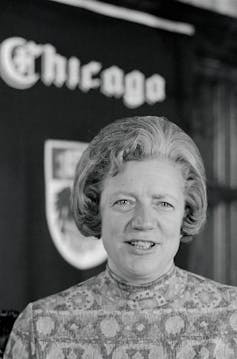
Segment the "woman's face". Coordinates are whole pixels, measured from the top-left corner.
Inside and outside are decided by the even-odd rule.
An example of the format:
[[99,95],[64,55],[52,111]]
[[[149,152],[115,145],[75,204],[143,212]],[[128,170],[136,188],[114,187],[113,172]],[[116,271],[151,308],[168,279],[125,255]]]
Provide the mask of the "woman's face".
[[103,190],[101,194],[100,208],[102,220],[102,237],[105,248],[108,254],[108,262],[111,269],[118,275],[125,280],[135,284],[145,283],[154,280],[166,272],[172,264],[180,243],[182,220],[183,222],[185,201],[184,194],[184,182],[180,167],[164,159],[149,159],[141,161],[130,161],[125,163],[123,169],[114,177],[109,176],[105,179]]

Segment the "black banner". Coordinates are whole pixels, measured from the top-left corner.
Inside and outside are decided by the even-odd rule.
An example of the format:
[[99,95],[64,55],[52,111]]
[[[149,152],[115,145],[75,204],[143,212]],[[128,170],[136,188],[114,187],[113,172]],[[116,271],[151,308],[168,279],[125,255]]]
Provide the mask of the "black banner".
[[[87,267],[74,264],[61,253],[49,224],[47,209],[47,197],[52,190],[46,187],[50,180],[57,179],[57,175],[48,178],[46,162],[52,160],[51,169],[59,166],[59,172],[63,169],[62,164],[65,158],[73,159],[72,167],[68,166],[65,173],[54,183],[55,195],[52,200],[59,213],[65,213],[72,176],[71,170],[75,164],[75,154],[79,146],[88,143],[100,128],[117,118],[136,115],[164,115],[184,128],[188,126],[191,80],[192,38],[181,34],[107,16],[83,9],[50,2],[34,2],[28,3],[3,1],[1,5],[0,26],[0,88],[1,118],[0,125],[1,203],[0,232],[1,236],[0,307],[21,309],[27,302],[63,289],[90,276],[103,268],[103,256]],[[71,214],[67,213],[60,220],[71,220]],[[65,225],[60,231],[65,231]]]

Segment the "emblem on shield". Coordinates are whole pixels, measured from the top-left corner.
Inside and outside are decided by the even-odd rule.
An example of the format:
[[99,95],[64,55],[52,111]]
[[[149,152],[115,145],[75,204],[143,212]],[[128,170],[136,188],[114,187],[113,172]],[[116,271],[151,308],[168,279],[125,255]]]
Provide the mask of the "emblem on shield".
[[86,269],[94,267],[105,261],[107,256],[101,240],[91,237],[86,237],[81,234],[77,228],[74,222],[70,206],[70,200],[75,168],[80,156],[87,146],[87,143],[59,140],[47,140],[45,143],[44,159],[45,173],[46,209],[46,215],[49,231],[53,241],[57,249],[64,259],[72,265],[80,269]]

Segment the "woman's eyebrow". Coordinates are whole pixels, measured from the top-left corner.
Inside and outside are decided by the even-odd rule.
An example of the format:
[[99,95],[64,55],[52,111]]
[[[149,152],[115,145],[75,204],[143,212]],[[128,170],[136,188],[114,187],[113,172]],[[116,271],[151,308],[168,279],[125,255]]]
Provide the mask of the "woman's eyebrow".
[[[159,194],[160,193],[155,193],[151,195],[152,199],[161,199],[170,198],[176,201],[178,201],[178,198],[175,196],[169,193],[165,193]],[[114,197],[119,196],[124,196],[137,197],[137,195],[133,192],[124,190],[119,190],[112,193],[113,198]]]
[[177,202],[178,201],[178,197],[175,196],[175,195],[168,193],[165,193],[161,194],[156,194],[152,195],[152,198],[155,199],[161,200],[169,198],[167,199],[171,199]]
[[120,190],[116,191],[112,193],[113,196],[122,195],[133,196],[134,198],[135,194],[132,192],[128,191],[124,190],[126,191]]

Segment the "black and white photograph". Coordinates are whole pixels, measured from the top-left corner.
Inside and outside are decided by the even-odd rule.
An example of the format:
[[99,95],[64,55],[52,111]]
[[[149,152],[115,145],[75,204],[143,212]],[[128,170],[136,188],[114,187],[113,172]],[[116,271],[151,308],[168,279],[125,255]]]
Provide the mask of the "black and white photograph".
[[0,294],[0,358],[7,359],[237,359],[237,0],[1,0],[0,5]]

